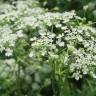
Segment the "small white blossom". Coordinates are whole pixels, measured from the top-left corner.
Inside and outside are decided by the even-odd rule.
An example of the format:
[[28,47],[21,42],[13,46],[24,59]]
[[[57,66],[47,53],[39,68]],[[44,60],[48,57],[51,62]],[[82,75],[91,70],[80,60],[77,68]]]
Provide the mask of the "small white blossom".
[[31,58],[35,56],[34,52],[30,52],[29,57]]
[[6,51],[5,56],[9,56],[7,57],[12,56],[13,52],[14,51],[9,48],[8,48],[4,51]]

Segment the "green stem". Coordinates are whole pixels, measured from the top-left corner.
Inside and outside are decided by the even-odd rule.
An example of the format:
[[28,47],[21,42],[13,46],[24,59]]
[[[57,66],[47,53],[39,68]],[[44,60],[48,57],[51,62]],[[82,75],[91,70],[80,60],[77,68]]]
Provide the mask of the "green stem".
[[21,96],[21,92],[20,79],[20,64],[19,60],[17,60],[18,64],[18,68],[17,75],[17,96]]
[[55,65],[56,64],[52,63],[52,87],[54,95],[55,96],[56,96],[56,92],[55,83]]
[[[56,91],[55,82],[56,84],[55,79],[55,63],[53,59],[52,60],[51,64],[52,62],[52,85],[53,93],[54,95],[52,96],[56,96]],[[51,31],[53,34],[53,24],[52,27]]]

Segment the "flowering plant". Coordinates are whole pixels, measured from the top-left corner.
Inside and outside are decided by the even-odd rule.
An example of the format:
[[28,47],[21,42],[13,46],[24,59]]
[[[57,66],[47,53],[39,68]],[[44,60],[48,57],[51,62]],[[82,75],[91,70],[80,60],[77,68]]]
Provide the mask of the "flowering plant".
[[[4,68],[6,70],[3,79],[5,80],[6,78],[10,82],[7,86],[10,90],[8,94],[7,90],[5,94],[7,94],[17,96],[18,94],[21,96],[31,96],[27,94],[30,94],[36,96],[41,96],[43,88],[47,86],[52,86],[54,94],[57,96],[58,93],[55,92],[56,87],[54,82],[58,82],[59,81],[63,83],[64,83],[66,79],[74,79],[78,81],[84,78],[87,78],[87,76],[91,76],[92,78],[96,78],[95,72],[96,62],[96,32],[95,28],[90,25],[91,24],[86,22],[85,18],[78,17],[74,11],[60,13],[58,12],[48,12],[48,11],[43,9],[43,8],[38,7],[38,2],[33,2],[33,0],[28,0],[26,1],[19,1],[14,4],[17,6],[10,5],[6,5],[9,9],[5,8],[0,15],[0,57],[3,65],[0,68],[3,68],[5,65],[5,61],[12,70],[12,71],[7,68],[8,67]],[[14,85],[12,84],[16,84],[16,88],[12,90],[8,87]],[[55,84],[61,88],[62,91],[62,86],[58,83]],[[22,85],[22,80],[27,83],[24,85]],[[2,87],[2,91],[7,89]],[[26,92],[23,95],[22,90]],[[12,75],[5,74],[7,72]],[[28,90],[28,86],[30,89],[32,90]],[[2,78],[2,74],[1,76],[0,78]],[[17,93],[15,92],[17,89]],[[4,96],[6,95],[1,95]],[[62,96],[64,95],[59,95]]]

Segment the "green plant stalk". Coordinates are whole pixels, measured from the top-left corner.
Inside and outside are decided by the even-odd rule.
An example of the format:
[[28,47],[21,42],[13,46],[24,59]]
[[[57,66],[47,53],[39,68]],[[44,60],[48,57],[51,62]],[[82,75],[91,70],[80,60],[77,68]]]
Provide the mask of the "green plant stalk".
[[55,96],[56,96],[56,92],[55,81],[55,63],[52,63],[52,87],[54,95]]
[[21,96],[21,92],[20,79],[20,60],[17,59],[18,66],[17,77],[17,96]]

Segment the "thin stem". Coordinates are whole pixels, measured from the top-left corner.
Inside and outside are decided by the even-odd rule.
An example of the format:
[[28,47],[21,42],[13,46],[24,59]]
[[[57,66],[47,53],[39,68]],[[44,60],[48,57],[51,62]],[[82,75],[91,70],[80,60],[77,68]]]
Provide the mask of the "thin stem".
[[[54,96],[56,96],[56,92],[55,83],[55,61],[53,59],[51,63],[52,63],[52,87]],[[53,34],[53,24],[52,27],[51,31]]]
[[17,59],[18,66],[17,75],[17,96],[21,96],[21,92],[20,79],[20,60]]

